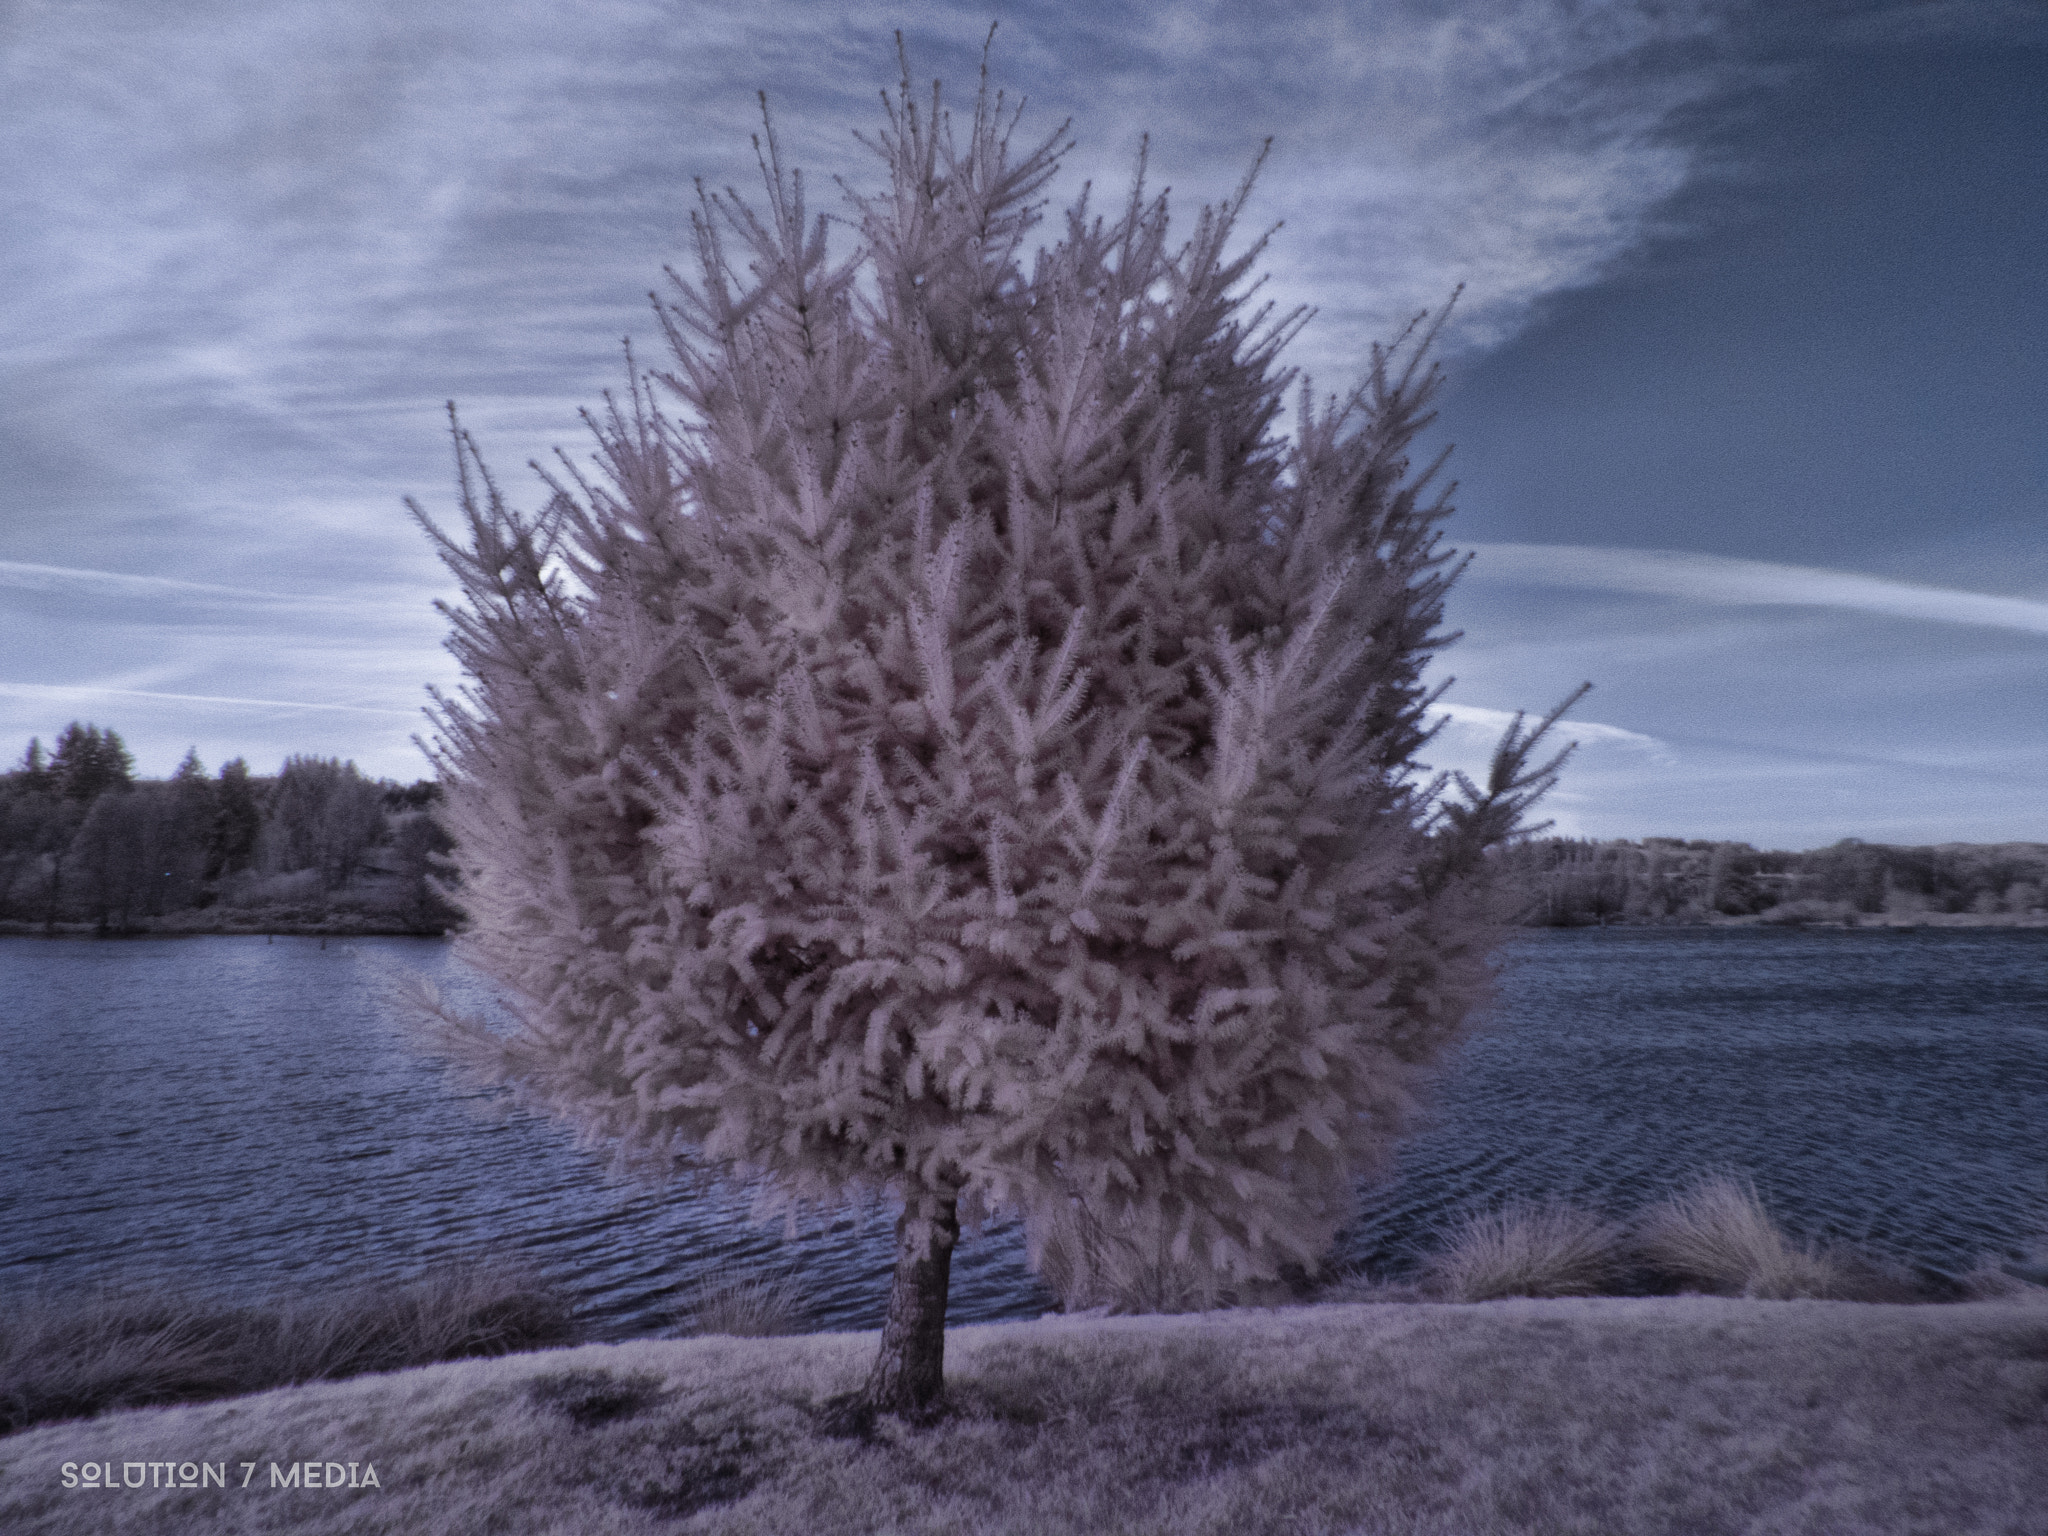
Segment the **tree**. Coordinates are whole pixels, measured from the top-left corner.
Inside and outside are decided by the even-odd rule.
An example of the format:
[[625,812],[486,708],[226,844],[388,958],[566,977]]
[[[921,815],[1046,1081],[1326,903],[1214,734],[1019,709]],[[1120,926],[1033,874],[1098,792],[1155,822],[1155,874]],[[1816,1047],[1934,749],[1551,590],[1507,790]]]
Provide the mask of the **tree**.
[[64,857],[85,811],[83,805],[61,796],[55,774],[51,771],[37,739],[32,740],[20,766],[0,780],[0,915],[38,917],[53,928],[61,899]]
[[190,748],[166,786],[168,797],[168,824],[156,898],[152,909],[157,912],[174,910],[211,900],[201,890],[211,858],[211,847],[218,808],[216,790],[194,748]]
[[128,930],[137,916],[155,915],[172,905],[183,905],[186,852],[179,840],[178,809],[167,786],[148,783],[132,790],[103,792],[92,804],[72,841],[65,862],[74,873],[75,890],[101,933]]
[[218,773],[214,818],[208,850],[207,876],[222,876],[249,867],[255,858],[262,825],[262,808],[245,760],[239,757],[224,763]]
[[401,893],[399,913],[410,926],[419,930],[442,929],[457,916],[436,886],[445,875],[446,856],[453,842],[438,820],[428,811],[406,809],[393,814],[389,823],[393,865]]
[[132,784],[134,763],[120,736],[111,729],[102,732],[97,726],[73,721],[58,737],[49,768],[66,798],[90,804],[107,790],[125,790]]
[[332,890],[346,884],[360,866],[363,856],[383,833],[383,790],[362,776],[353,762],[294,755],[287,759],[270,793],[265,824],[269,862],[280,871],[318,870],[324,887]]
[[51,773],[39,738],[32,737],[21,764],[13,773],[20,788],[31,792],[41,792],[50,787]]
[[1406,457],[1437,384],[1431,325],[1411,326],[1350,395],[1318,403],[1303,380],[1292,440],[1275,430],[1294,377],[1277,359],[1306,317],[1249,307],[1262,240],[1227,254],[1253,178],[1171,245],[1166,200],[1136,183],[1114,218],[1078,203],[1026,272],[1025,247],[1066,131],[1014,155],[1015,118],[984,77],[966,133],[912,95],[907,70],[873,147],[888,183],[850,204],[861,247],[839,264],[764,126],[765,213],[700,190],[694,277],[655,302],[676,369],[642,374],[592,424],[597,471],[543,475],[552,494],[537,515],[513,509],[456,423],[461,537],[414,511],[463,585],[450,643],[470,681],[438,706],[436,746],[473,962],[500,985],[522,1022],[506,1036],[422,993],[443,1052],[637,1158],[734,1173],[793,1203],[882,1195],[898,1205],[896,1274],[865,1410],[921,1409],[940,1391],[950,1256],[962,1221],[1020,1211],[1040,1262],[1149,1266],[1198,1301],[1317,1261],[1415,1107],[1419,1071],[1462,1031],[1486,989],[1497,922],[1485,860],[1556,774],[1518,720],[1483,786],[1417,777],[1432,694],[1420,680],[1458,567],[1437,532],[1450,507]]

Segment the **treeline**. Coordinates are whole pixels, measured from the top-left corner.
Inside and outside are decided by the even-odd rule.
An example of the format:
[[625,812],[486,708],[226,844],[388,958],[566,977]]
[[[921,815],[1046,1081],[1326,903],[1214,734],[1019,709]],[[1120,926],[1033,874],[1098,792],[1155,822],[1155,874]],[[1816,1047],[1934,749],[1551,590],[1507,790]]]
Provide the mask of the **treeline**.
[[1970,914],[1987,921],[2012,921],[2048,915],[2048,844],[1892,846],[1849,840],[1808,852],[1761,851],[1745,843],[1652,838],[1638,842],[1538,839],[1504,851],[1502,857],[1514,878],[1525,926],[1587,926],[1611,923],[1696,923],[1739,918],[1785,923],[1911,920],[1929,915]]
[[57,928],[85,924],[101,932],[314,929],[440,932],[455,916],[431,883],[450,841],[430,812],[440,786],[365,779],[352,762],[293,755],[274,776],[254,775],[239,757],[210,775],[192,750],[168,780],[136,779],[132,757],[117,732],[73,721],[47,755],[36,738],[14,770],[0,775],[0,920]]
[[[0,774],[0,922],[94,929],[101,932],[299,929],[440,932],[457,918],[434,888],[450,841],[432,813],[440,785],[367,779],[352,762],[293,755],[274,776],[258,776],[238,757],[210,775],[192,751],[168,780],[139,780],[119,733],[73,721],[49,753],[34,739],[14,770]],[[2048,845],[2027,843],[1906,847],[1847,841],[1809,852],[1761,851],[1746,843],[1654,838],[1638,841],[1534,840],[1501,851],[1523,925],[1563,927],[1751,920],[1786,923],[1912,920],[1923,915],[1969,914],[1988,921],[2048,920]]]

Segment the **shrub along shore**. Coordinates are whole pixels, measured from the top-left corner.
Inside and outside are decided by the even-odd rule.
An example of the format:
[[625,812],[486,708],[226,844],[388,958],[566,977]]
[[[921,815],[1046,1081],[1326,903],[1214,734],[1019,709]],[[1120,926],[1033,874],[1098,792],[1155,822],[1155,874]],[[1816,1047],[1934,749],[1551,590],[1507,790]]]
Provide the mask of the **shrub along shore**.
[[1625,1224],[1560,1206],[1510,1207],[1470,1218],[1403,1283],[1343,1278],[1307,1305],[1134,1318],[1089,1313],[951,1331],[945,1404],[931,1421],[853,1423],[833,1409],[870,1365],[875,1334],[807,1334],[795,1278],[739,1277],[690,1295],[677,1319],[695,1338],[578,1346],[562,1295],[532,1278],[475,1269],[268,1308],[199,1305],[158,1290],[15,1304],[0,1326],[1,1529],[42,1532],[561,1531],[1376,1532],[2025,1532],[2048,1502],[2048,1262],[1989,1263],[1950,1287],[1786,1236],[1740,1181],[1713,1177]]

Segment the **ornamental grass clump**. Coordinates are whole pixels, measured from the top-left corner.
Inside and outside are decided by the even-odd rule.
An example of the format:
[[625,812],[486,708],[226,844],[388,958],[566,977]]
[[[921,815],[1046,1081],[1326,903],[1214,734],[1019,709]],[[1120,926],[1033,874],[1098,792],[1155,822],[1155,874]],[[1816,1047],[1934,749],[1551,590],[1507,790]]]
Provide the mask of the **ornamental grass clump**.
[[1518,717],[1483,784],[1421,775],[1445,598],[1461,565],[1439,537],[1449,506],[1407,456],[1439,382],[1428,354],[1441,316],[1374,350],[1355,389],[1320,399],[1278,359],[1307,317],[1252,304],[1261,240],[1236,240],[1252,177],[1177,239],[1143,175],[1106,215],[1084,193],[1034,250],[1041,198],[1070,143],[1063,128],[1020,150],[1014,112],[985,77],[964,123],[912,91],[907,67],[873,140],[881,186],[848,195],[841,252],[766,127],[759,147],[766,206],[699,190],[693,270],[655,303],[674,366],[629,374],[627,397],[595,418],[595,474],[570,465],[534,515],[510,507],[458,427],[462,529],[428,529],[464,590],[450,642],[470,681],[440,706],[438,750],[471,961],[496,984],[518,1022],[505,1034],[421,994],[440,1051],[650,1168],[703,1170],[752,1184],[772,1206],[880,1198],[898,1210],[896,1271],[868,1407],[918,1409],[940,1390],[951,1252],[965,1222],[1021,1214],[1034,1258],[1090,1296],[1123,1282],[1194,1307],[1317,1262],[1412,1115],[1423,1069],[1468,1029],[1501,931],[1488,860],[1557,772]]
[[326,1294],[243,1303],[209,1300],[163,1284],[19,1298],[0,1315],[0,1434],[55,1420],[89,1417],[111,1409],[209,1400],[305,1382],[407,1369],[440,1361],[515,1353],[571,1342],[575,1333],[570,1305],[559,1288],[516,1270],[451,1265],[410,1282],[386,1282]]
[[1857,1299],[1858,1278],[1845,1263],[1807,1243],[1793,1241],[1773,1222],[1749,1180],[1729,1175],[1708,1176],[1647,1212],[1640,1220],[1639,1247],[1650,1264],[1681,1285],[1711,1293],[1763,1299]]
[[692,1291],[679,1310],[678,1319],[687,1334],[704,1336],[719,1335],[740,1338],[762,1338],[795,1335],[809,1331],[808,1309],[803,1288],[792,1276],[744,1275],[709,1281]]
[[1426,1261],[1420,1281],[1425,1295],[1448,1301],[1475,1302],[1512,1297],[1559,1297],[1610,1294],[1628,1279],[1633,1259],[1622,1227],[1576,1207],[1556,1202],[1539,1205],[1512,1203],[1496,1210],[1470,1214],[1451,1232],[1449,1245]]

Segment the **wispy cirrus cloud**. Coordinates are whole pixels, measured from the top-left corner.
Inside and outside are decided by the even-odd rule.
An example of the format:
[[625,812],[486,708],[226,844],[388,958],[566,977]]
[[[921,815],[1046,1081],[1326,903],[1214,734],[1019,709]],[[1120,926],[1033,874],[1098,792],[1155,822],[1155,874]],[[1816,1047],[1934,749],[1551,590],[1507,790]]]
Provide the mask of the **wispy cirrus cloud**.
[[[1579,720],[1567,715],[1554,726],[1551,734],[1559,747],[1573,741],[1625,747],[1660,757],[1668,757],[1670,750],[1667,743],[1654,736],[1610,724]],[[1485,734],[1491,740],[1496,740],[1512,725],[1520,721],[1525,727],[1534,723],[1527,712],[1517,712],[1450,702],[1440,702],[1432,707],[1432,714],[1441,717],[1451,726]]]
[[359,613],[364,603],[360,597],[332,592],[286,592],[201,582],[181,578],[0,560],[0,587],[35,593],[109,597],[175,604],[188,603],[283,609],[290,611],[331,610]]
[[[790,160],[808,167],[815,207],[838,208],[833,175],[871,186],[875,168],[852,134],[877,125],[877,90],[894,82],[889,29],[904,26],[915,70],[964,101],[989,16],[978,0],[938,0],[908,22],[877,7],[610,0],[569,13],[541,0],[458,0],[426,9],[393,1],[231,0],[196,8],[104,0],[26,11],[0,41],[0,304],[1,528],[13,557],[84,565],[30,509],[151,505],[133,534],[273,535],[278,492],[312,483],[343,507],[441,483],[436,410],[450,394],[512,464],[574,434],[574,410],[614,375],[619,332],[650,329],[643,296],[684,249],[693,175],[754,193],[755,88],[768,89]],[[1516,331],[1543,296],[1592,281],[1642,237],[1653,207],[1686,179],[1695,152],[1663,125],[1728,84],[1722,5],[1504,0],[1475,17],[1418,0],[1286,0],[1258,23],[1194,0],[1148,5],[1042,0],[1008,8],[994,54],[997,79],[1033,102],[1023,133],[1035,137],[1071,114],[1079,142],[1063,192],[1093,176],[1107,204],[1120,198],[1141,131],[1153,133],[1155,186],[1172,182],[1180,206],[1229,193],[1265,136],[1277,142],[1246,232],[1287,221],[1271,253],[1277,297],[1321,306],[1298,359],[1341,387],[1370,343],[1466,282],[1453,343],[1486,344]]]
[[[787,159],[805,167],[814,209],[839,208],[833,176],[873,186],[876,167],[852,135],[879,122],[877,93],[896,79],[891,29],[902,26],[921,92],[939,75],[956,106],[970,94],[990,12],[979,0],[935,0],[911,17],[866,3],[827,8],[773,0],[743,10],[699,0],[452,0],[428,8],[395,0],[226,0],[169,8],[144,0],[20,10],[0,34],[0,468],[0,650],[9,682],[67,689],[124,682],[162,696],[156,753],[172,754],[212,709],[224,739],[248,728],[242,700],[357,699],[400,706],[448,669],[423,598],[445,588],[398,505],[403,491],[445,503],[448,470],[440,404],[452,395],[517,499],[525,460],[583,440],[574,413],[617,375],[619,335],[651,330],[644,295],[686,251],[693,176],[755,194],[756,87],[768,90]],[[1094,179],[1099,207],[1120,199],[1142,131],[1152,132],[1152,179],[1183,211],[1230,192],[1268,134],[1277,141],[1243,234],[1288,222],[1270,251],[1275,298],[1321,305],[1296,359],[1341,388],[1375,340],[1466,281],[1453,345],[1475,347],[1515,332],[1545,295],[1591,282],[1640,240],[1657,203],[1686,178],[1696,149],[1665,125],[1729,83],[1720,0],[1513,0],[1461,15],[1427,0],[1282,0],[1255,19],[1197,0],[1037,0],[1005,8],[992,62],[997,82],[1032,101],[1021,134],[1034,139],[1071,115],[1078,143],[1058,197]],[[24,737],[72,705],[18,691],[0,723]],[[163,667],[146,683],[116,675],[138,648]],[[386,771],[406,772],[413,750],[397,735],[381,751]]]
[[[622,333],[658,363],[644,296],[686,252],[693,177],[755,193],[756,87],[768,89],[787,160],[804,166],[814,211],[838,210],[834,175],[871,187],[876,169],[852,131],[874,129],[902,26],[921,92],[940,75],[956,108],[971,91],[991,11],[979,0],[935,0],[914,9],[696,0],[350,0],[79,1],[0,8],[0,671],[0,742],[53,732],[73,708],[115,713],[139,756],[166,770],[195,738],[207,756],[335,752],[399,777],[420,769],[408,726],[423,683],[453,681],[428,597],[453,593],[400,505],[405,492],[445,510],[450,477],[441,403],[454,396],[515,502],[540,494],[519,464],[586,441],[574,414],[617,378]],[[1809,148],[1723,134],[1807,64],[1830,51],[2034,37],[2040,10],[2019,0],[1843,0],[1825,7],[1760,7],[1747,0],[1492,0],[1275,0],[1256,14],[1202,0],[1025,0],[1002,7],[993,76],[1031,101],[1027,139],[1071,116],[1078,143],[1054,206],[1092,178],[1101,209],[1119,204],[1142,131],[1152,133],[1151,179],[1183,214],[1231,191],[1268,134],[1275,142],[1241,234],[1281,221],[1264,298],[1319,308],[1288,359],[1341,390],[1379,339],[1465,283],[1444,351],[1469,358],[1528,331],[1559,295],[1598,287],[1699,212],[1687,189],[1762,184]],[[1487,703],[1545,702],[1584,675],[1601,683],[1593,708],[1642,730],[1567,720],[1559,735],[1583,742],[1578,781],[1647,782],[1667,740],[1697,769],[1701,724],[1617,677],[1659,655],[1688,669],[1690,715],[1718,676],[1745,712],[1756,689],[1722,662],[1757,628],[1782,684],[1781,629],[1875,629],[1839,617],[1848,610],[1950,622],[1941,651],[1879,670],[1828,667],[1829,698],[1858,676],[1892,719],[1908,665],[1946,668],[1965,645],[1977,680],[2042,627],[2039,603],[1856,575],[1644,550],[1539,550],[1518,564],[1491,546],[1474,575],[1721,604],[1822,604],[1839,614],[1682,611],[1679,604],[1510,603],[1559,612],[1487,649],[1483,621],[1454,660]],[[1450,706],[1440,748],[1480,758],[1510,715]],[[1684,542],[1671,518],[1633,537]],[[1545,652],[1578,635],[1585,656]]]
[[1470,547],[1477,558],[1470,575],[1477,580],[1659,595],[1708,604],[1813,607],[1850,610],[1885,616],[2048,635],[2048,601],[1929,586],[1864,573],[1733,558],[1673,550],[1485,542]]
[[42,685],[0,682],[0,696],[53,704],[69,709],[102,701],[133,700],[231,707],[239,710],[332,712],[420,720],[420,711],[353,704],[186,693],[83,684]]

